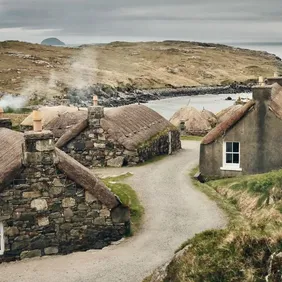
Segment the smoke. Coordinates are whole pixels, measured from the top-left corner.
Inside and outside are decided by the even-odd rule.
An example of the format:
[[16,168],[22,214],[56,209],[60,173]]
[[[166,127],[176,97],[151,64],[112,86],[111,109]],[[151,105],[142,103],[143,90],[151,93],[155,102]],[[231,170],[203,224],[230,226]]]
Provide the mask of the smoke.
[[83,94],[84,90],[95,84],[97,75],[96,53],[93,48],[89,47],[90,48],[83,48],[79,53],[68,60],[64,66],[60,66],[60,70],[51,70],[48,79],[35,79],[27,81],[21,92],[22,95],[27,97],[30,99],[36,98],[37,99],[49,99],[55,96],[62,97],[63,92],[67,89],[76,89],[78,95]]
[[7,94],[0,99],[0,107],[4,109],[4,110],[8,108],[17,109],[23,108],[26,104],[27,102],[27,98],[22,96],[14,96]]

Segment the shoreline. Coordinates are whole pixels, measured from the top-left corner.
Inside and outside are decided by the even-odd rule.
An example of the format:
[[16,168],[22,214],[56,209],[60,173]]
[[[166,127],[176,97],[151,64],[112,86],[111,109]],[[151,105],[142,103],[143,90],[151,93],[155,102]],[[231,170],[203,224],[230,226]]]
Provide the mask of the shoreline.
[[142,90],[136,90],[133,92],[127,94],[123,93],[122,97],[118,97],[102,98],[98,95],[99,99],[99,104],[106,107],[115,107],[119,106],[132,104],[137,103],[147,103],[151,101],[164,99],[169,98],[187,96],[207,95],[210,94],[215,95],[226,94],[230,94],[247,93],[251,92],[252,86],[250,85],[234,84],[226,86],[207,86],[193,87],[171,88],[160,89]]

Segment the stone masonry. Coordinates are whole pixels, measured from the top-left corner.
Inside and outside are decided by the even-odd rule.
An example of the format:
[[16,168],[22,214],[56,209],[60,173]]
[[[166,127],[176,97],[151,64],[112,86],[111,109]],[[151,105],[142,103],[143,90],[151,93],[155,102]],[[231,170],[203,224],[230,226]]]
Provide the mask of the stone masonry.
[[[0,193],[0,222],[4,223],[5,247],[5,253],[0,258],[0,262],[46,255],[65,254],[75,251],[82,251],[90,249],[100,249],[123,237],[127,231],[127,222],[121,222],[111,214],[110,210],[83,188],[72,181],[61,171],[56,166],[58,160],[54,148],[53,134],[49,131],[38,132],[29,132],[25,134],[23,166],[20,174],[15,177],[14,181]],[[96,133],[102,136],[103,132]]]

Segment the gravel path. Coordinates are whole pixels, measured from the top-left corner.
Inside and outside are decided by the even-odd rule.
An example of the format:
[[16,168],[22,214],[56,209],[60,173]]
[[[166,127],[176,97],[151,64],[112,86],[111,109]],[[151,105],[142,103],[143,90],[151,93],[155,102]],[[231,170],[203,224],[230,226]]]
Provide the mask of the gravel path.
[[134,168],[130,168],[99,170],[98,174],[119,174],[125,171],[133,172],[134,176],[128,178],[127,182],[134,187],[143,203],[146,212],[142,230],[135,236],[122,242],[118,245],[109,246],[102,251],[92,251],[75,253],[65,256],[44,257],[39,259],[33,259],[0,265],[0,282],[7,282],[115,282],[119,281],[138,282],[148,275],[158,266],[166,262],[173,256],[175,249],[194,234],[210,228],[218,228],[224,226],[226,219],[217,206],[204,195],[193,188],[186,172],[197,164],[198,158],[199,142],[186,141],[182,143],[184,149],[174,155],[152,164]]

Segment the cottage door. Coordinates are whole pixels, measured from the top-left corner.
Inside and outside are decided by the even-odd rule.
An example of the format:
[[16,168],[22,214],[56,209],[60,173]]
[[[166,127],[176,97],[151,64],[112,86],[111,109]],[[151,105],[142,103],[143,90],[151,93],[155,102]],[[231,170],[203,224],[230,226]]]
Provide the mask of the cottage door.
[[3,224],[4,223],[0,222],[0,255],[3,255],[4,253],[4,231]]
[[169,149],[168,153],[169,155],[172,154],[172,134],[170,130],[168,134],[169,145]]

